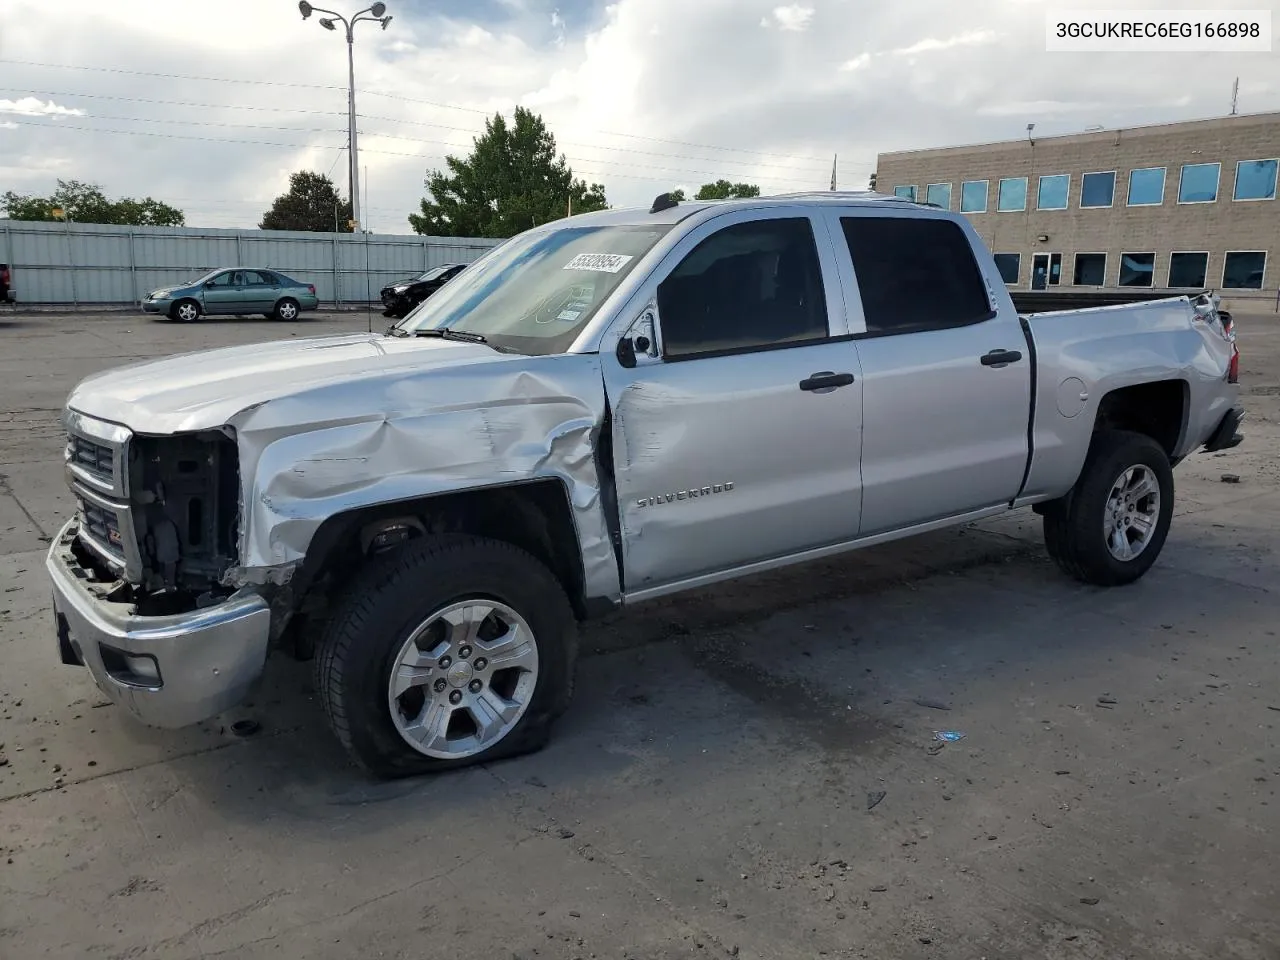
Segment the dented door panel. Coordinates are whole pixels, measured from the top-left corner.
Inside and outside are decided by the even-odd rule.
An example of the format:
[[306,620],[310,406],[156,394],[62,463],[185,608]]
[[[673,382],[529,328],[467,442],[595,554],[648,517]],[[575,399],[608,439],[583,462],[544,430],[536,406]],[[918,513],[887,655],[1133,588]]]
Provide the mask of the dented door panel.
[[613,357],[603,357],[613,414],[613,442],[627,591],[634,591],[855,538],[860,510],[858,455],[861,427],[860,382],[825,393],[802,391],[798,385],[817,371],[857,369],[854,343],[842,341],[764,352],[623,369]]

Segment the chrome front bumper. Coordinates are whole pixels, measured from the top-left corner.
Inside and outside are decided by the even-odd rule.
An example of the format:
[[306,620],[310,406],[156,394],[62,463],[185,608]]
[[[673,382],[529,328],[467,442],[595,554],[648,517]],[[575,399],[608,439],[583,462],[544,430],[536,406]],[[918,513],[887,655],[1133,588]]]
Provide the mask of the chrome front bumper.
[[63,527],[49,551],[45,564],[52,580],[59,646],[65,660],[69,650],[87,667],[101,691],[148,725],[167,728],[188,726],[222,712],[242,701],[263,670],[269,643],[270,614],[267,602],[259,595],[243,590],[220,604],[176,615],[152,617],[138,616],[133,605],[103,600],[88,587],[93,576],[81,566],[71,549],[78,525],[74,519]]

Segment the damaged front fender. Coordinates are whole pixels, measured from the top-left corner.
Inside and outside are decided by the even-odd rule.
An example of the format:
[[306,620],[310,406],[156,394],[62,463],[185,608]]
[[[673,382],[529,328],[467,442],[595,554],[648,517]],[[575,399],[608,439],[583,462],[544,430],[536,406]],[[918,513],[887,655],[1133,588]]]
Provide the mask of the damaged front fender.
[[617,564],[605,516],[593,446],[604,418],[605,400],[599,361],[593,354],[540,357],[495,355],[494,360],[329,383],[261,403],[231,419],[239,447],[243,506],[240,521],[240,564],[225,574],[226,586],[286,584],[300,566],[319,527],[332,516],[360,508],[540,479],[558,479],[568,494],[581,558],[586,596],[615,598],[621,595]]

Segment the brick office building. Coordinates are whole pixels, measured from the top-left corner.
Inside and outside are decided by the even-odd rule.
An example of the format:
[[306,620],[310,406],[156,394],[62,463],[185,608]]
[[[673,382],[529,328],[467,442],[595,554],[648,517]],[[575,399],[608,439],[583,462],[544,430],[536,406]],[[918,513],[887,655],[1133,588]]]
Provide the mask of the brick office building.
[[1256,296],[1275,295],[1280,284],[1280,202],[1277,198],[1277,169],[1280,165],[1280,112],[1047,137],[1030,136],[1018,141],[880,154],[875,188],[965,213],[993,252],[1007,283],[1017,289],[1075,287],[1183,289],[1206,288]]

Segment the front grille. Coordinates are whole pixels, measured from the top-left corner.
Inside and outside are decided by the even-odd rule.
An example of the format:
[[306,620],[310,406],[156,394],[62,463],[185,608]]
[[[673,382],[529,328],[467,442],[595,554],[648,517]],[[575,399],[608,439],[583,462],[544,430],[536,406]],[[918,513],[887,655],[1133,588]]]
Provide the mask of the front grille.
[[113,449],[109,446],[78,436],[70,436],[68,443],[68,456],[69,462],[79,467],[108,485],[113,487],[115,480],[115,458]]
[[69,483],[77,504],[78,535],[82,544],[122,575],[130,578],[141,576],[140,560],[136,532],[129,504],[127,458],[130,433],[126,427],[106,422],[70,410],[64,415],[67,432],[66,457]]
[[125,557],[120,518],[116,510],[94,504],[83,498],[79,498],[79,510],[82,523],[81,534],[106,552],[123,561]]

